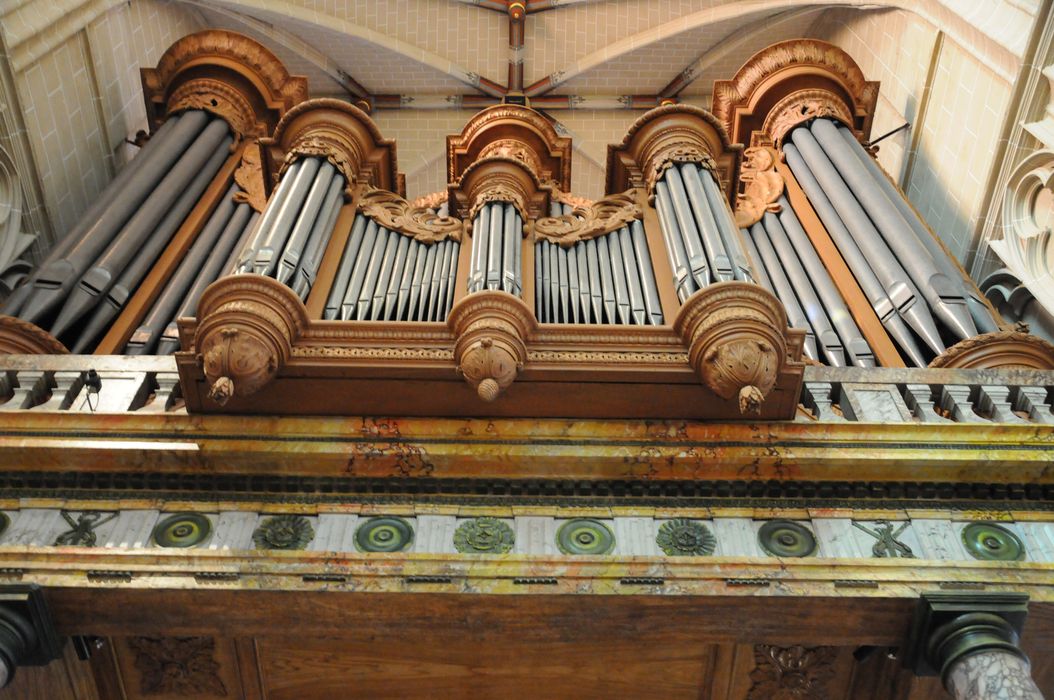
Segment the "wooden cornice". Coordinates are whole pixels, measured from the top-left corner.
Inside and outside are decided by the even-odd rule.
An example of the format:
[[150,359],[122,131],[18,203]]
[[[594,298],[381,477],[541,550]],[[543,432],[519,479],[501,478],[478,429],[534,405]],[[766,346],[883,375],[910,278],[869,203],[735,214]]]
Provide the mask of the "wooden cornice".
[[156,127],[172,113],[191,108],[203,109],[223,117],[240,137],[260,137],[270,134],[284,114],[295,105],[308,98],[307,78],[291,75],[272,52],[249,37],[227,30],[207,30],[185,36],[174,43],[162,56],[156,68],[141,69],[141,74],[148,117],[152,126]]
[[654,184],[671,164],[681,162],[695,162],[711,170],[730,200],[737,189],[742,147],[732,142],[721,123],[709,111],[689,105],[671,104],[652,109],[634,122],[621,143],[608,145],[606,192],[613,195],[635,187],[645,188],[650,198],[654,196]]
[[866,80],[861,69],[845,51],[829,43],[812,39],[795,39],[774,44],[760,51],[744,64],[732,79],[715,81],[712,108],[713,113],[727,131],[733,141],[750,146],[778,145],[780,138],[796,123],[818,116],[829,116],[843,122],[863,140],[869,137],[880,83]]

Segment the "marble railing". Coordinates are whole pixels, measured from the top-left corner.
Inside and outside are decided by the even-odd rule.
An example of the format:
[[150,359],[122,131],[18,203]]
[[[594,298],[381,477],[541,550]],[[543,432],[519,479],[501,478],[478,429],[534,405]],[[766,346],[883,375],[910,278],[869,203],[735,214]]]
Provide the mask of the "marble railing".
[[[797,422],[944,423],[1054,424],[1054,373],[1031,370],[891,369],[834,368],[807,366]],[[0,355],[0,411],[67,411],[113,413],[184,413],[175,361],[172,356]]]

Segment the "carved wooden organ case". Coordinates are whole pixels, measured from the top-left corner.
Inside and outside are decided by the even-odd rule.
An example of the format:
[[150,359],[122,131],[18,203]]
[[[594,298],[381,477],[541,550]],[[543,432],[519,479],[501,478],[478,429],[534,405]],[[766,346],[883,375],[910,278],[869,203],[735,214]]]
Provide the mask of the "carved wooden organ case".
[[[360,108],[335,99],[307,99],[305,80],[291,76],[269,52],[245,37],[211,30],[181,39],[143,77],[154,134],[142,153],[6,306],[0,329],[0,349],[10,352],[81,352],[176,355],[187,410],[207,413],[740,419],[790,419],[796,412],[805,364],[1054,368],[1054,348],[1007,327],[865,150],[878,89],[843,51],[819,41],[798,40],[769,47],[715,87],[713,111],[673,103],[646,112],[608,152],[606,196],[594,202],[570,194],[571,144],[543,115],[523,106],[501,105],[482,110],[447,141],[448,189],[408,202],[394,144]],[[148,182],[130,203],[124,188],[135,173]]]

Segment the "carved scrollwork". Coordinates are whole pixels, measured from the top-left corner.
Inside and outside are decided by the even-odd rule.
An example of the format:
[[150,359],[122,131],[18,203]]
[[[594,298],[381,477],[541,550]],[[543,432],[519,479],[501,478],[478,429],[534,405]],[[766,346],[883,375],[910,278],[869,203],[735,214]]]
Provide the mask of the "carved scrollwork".
[[248,145],[243,151],[241,161],[234,174],[234,180],[241,190],[233,195],[234,202],[249,204],[256,211],[262,213],[266,205],[266,196],[264,190],[264,177],[262,165],[260,146],[255,142]]
[[299,297],[287,287],[273,279],[257,275],[238,275],[221,278],[206,289],[199,303],[197,315],[200,320],[194,341],[209,387],[209,398],[224,406],[233,396],[246,397],[255,393],[271,381],[290,356],[293,344],[308,324],[307,312]]
[[571,213],[556,217],[546,217],[536,220],[532,227],[537,238],[559,243],[562,247],[569,247],[581,240],[585,240],[609,233],[630,224],[644,215],[633,194],[633,190],[623,193],[609,196],[590,204],[576,207]]
[[760,221],[765,212],[779,212],[781,208],[777,201],[784,191],[785,184],[782,176],[774,170],[775,156],[768,148],[762,147],[746,148],[740,179],[745,184],[744,191],[737,196],[735,219],[738,227],[746,228]]
[[963,340],[947,349],[928,365],[932,368],[985,369],[1020,368],[1042,370],[1054,370],[1054,345],[1034,335],[1016,330],[1005,330],[991,333],[982,334]]
[[483,401],[493,401],[512,384],[527,359],[526,340],[534,326],[533,316],[524,302],[519,298],[502,291],[484,291],[469,295],[455,305],[448,318],[448,323],[456,337],[454,355],[458,370]]
[[257,133],[255,113],[251,104],[242,93],[220,80],[204,78],[197,78],[188,81],[175,90],[169,98],[167,111],[169,115],[191,109],[200,109],[216,115],[225,120],[238,138]]
[[786,313],[780,301],[770,293],[756,285],[739,282],[726,282],[710,286],[694,294],[683,305],[674,325],[688,348],[689,363],[710,390],[723,399],[737,399],[741,414],[757,413],[775,385],[781,370],[787,359],[788,343],[785,334],[787,328]]
[[419,207],[429,209],[437,209],[448,201],[449,193],[444,190],[443,190],[416,198],[410,203],[414,207]]
[[830,91],[817,89],[797,91],[785,97],[775,104],[764,120],[762,130],[771,144],[779,144],[785,135],[798,125],[819,117],[827,117],[835,119],[853,129],[853,119],[848,107],[842,99]]
[[279,173],[279,177],[295,161],[304,157],[318,157],[326,159],[344,176],[346,183],[356,182],[356,170],[355,163],[362,161],[362,151],[355,142],[336,138],[331,135],[324,135],[318,134],[299,140],[287,151]]
[[464,225],[461,220],[448,216],[439,216],[423,207],[415,207],[401,197],[393,193],[371,188],[360,199],[359,210],[385,228],[408,235],[419,241],[426,243],[433,243],[448,239],[460,242]]
[[648,193],[654,193],[655,184],[670,166],[677,163],[695,163],[719,176],[716,167],[716,162],[708,150],[704,150],[699,144],[690,142],[673,142],[653,155],[646,166],[644,178]]

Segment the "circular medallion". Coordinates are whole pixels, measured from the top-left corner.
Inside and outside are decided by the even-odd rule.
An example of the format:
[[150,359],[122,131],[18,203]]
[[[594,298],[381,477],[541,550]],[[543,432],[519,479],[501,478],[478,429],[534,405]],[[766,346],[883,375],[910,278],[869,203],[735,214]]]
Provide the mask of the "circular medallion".
[[560,551],[566,554],[603,555],[611,552],[614,547],[615,539],[611,530],[604,524],[597,520],[584,518],[567,521],[558,530],[556,540]]
[[763,524],[758,533],[758,541],[763,550],[770,555],[778,557],[806,557],[814,554],[817,548],[817,543],[814,535],[809,529],[795,522],[784,520],[770,520]]
[[481,517],[461,523],[454,534],[454,544],[457,551],[461,553],[473,553],[502,554],[511,551],[514,543],[514,532],[508,523],[493,517]]
[[659,529],[656,539],[656,543],[667,555],[676,556],[705,556],[710,555],[714,552],[716,545],[716,537],[700,522],[687,519],[674,519],[663,522]]
[[980,560],[1003,561],[1017,561],[1025,559],[1025,547],[1019,538],[1006,527],[990,522],[974,522],[965,526],[962,531],[962,540],[968,552],[975,558]]
[[410,524],[401,518],[388,516],[371,518],[358,528],[355,535],[355,545],[362,552],[397,552],[405,550],[411,543],[413,539],[413,530]]
[[308,519],[302,515],[284,514],[267,518],[259,525],[253,533],[253,540],[257,549],[291,550],[300,550],[305,548],[315,535],[314,531]]
[[180,513],[168,517],[160,521],[153,530],[152,537],[157,546],[169,548],[184,548],[193,547],[201,544],[209,538],[212,532],[211,522],[207,516],[197,513]]

